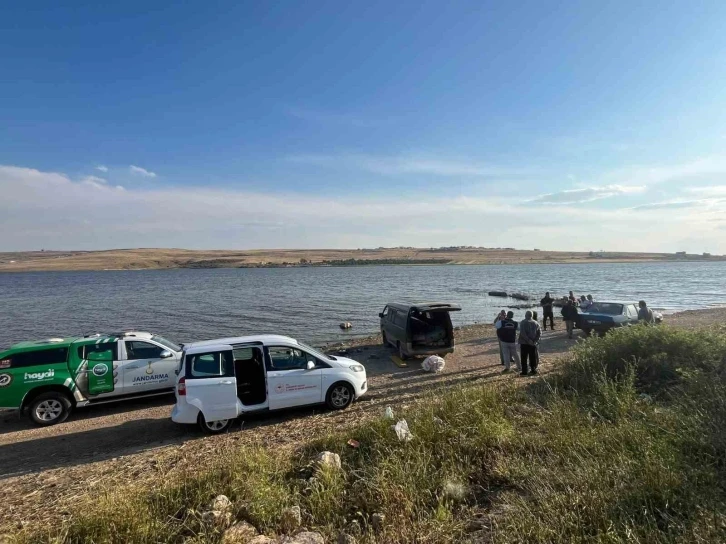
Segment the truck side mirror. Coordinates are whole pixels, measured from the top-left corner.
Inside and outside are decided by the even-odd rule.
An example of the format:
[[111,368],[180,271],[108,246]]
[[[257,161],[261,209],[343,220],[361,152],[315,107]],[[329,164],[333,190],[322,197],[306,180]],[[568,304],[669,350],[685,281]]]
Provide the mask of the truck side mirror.
[[311,370],[315,369],[315,362],[311,361],[308,361],[306,367],[307,370]]
[[384,316],[384,315],[382,312],[378,314],[379,318],[383,318]]
[[163,359],[169,358],[172,357],[173,354],[169,350],[165,350],[160,353],[160,358]]

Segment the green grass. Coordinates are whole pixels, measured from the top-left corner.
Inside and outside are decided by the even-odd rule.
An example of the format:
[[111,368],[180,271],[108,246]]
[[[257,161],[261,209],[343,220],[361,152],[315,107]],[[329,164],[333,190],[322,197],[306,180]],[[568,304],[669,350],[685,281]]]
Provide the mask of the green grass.
[[[294,452],[240,447],[234,458],[183,478],[160,483],[157,489],[105,496],[92,510],[79,511],[67,522],[49,532],[28,531],[17,535],[18,542],[219,542],[222,534],[205,524],[200,515],[214,496],[223,492],[234,501],[236,519],[246,520],[268,535],[280,532],[281,512],[290,505],[300,505],[305,525],[333,539],[353,522],[359,527],[358,542],[721,542],[726,541],[726,367],[726,334],[722,331],[690,332],[661,327],[634,327],[580,343],[557,375],[521,386],[476,386],[436,394],[404,413],[415,439],[400,443],[384,418],[302,445]],[[306,465],[323,449],[341,454],[344,471],[329,470],[313,473]],[[383,528],[377,533],[371,523],[374,512],[386,515]],[[345,445],[350,436],[361,442],[357,450]]]

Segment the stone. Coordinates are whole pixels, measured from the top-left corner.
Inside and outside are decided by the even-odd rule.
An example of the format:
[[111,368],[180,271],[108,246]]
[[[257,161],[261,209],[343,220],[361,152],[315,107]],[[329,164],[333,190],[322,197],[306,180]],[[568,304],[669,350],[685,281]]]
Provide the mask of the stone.
[[325,544],[325,540],[323,536],[319,533],[304,531],[292,536],[283,537],[279,544]]
[[259,536],[254,537],[245,544],[275,544],[275,540],[264,535],[257,535]]
[[202,515],[203,521],[209,525],[216,527],[216,528],[225,529],[231,525],[232,521],[232,513],[228,511],[223,512],[216,510],[205,512]]
[[378,531],[382,531],[385,521],[385,515],[381,513],[374,513],[371,518],[371,523],[374,530]]
[[222,540],[222,544],[246,544],[258,535],[258,532],[255,527],[248,523],[243,521],[244,522],[239,522],[233,525],[224,532]]
[[337,543],[340,544],[356,544],[356,539],[352,536],[346,533],[340,533],[338,537]]
[[213,501],[211,505],[211,510],[215,511],[226,512],[232,510],[233,504],[229,498],[225,495],[218,495]]
[[299,528],[302,523],[302,513],[299,506],[293,506],[282,511],[281,522],[281,526],[285,532],[290,533]]
[[324,451],[317,455],[316,462],[319,467],[328,467],[337,469],[341,469],[342,467],[340,456],[338,454],[328,451]]

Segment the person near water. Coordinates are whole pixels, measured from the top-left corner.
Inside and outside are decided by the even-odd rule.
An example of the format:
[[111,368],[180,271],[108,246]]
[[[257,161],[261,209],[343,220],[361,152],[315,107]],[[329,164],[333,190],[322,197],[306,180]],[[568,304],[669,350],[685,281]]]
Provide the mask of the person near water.
[[551,330],[554,330],[554,322],[553,307],[554,299],[551,297],[549,292],[546,292],[544,297],[540,300],[540,304],[543,309],[543,327],[546,332],[547,328],[547,319],[549,318],[550,322]]
[[561,313],[565,321],[567,333],[569,338],[572,339],[573,337],[574,326],[578,316],[577,307],[575,301],[569,300],[562,309]]
[[521,352],[521,375],[527,375],[529,361],[529,375],[536,375],[539,361],[539,356],[537,347],[540,339],[541,333],[539,323],[533,317],[533,313],[528,310],[525,314],[525,319],[519,325],[519,341]]
[[569,300],[572,301],[576,301],[576,298],[572,290],[571,292],[570,290],[569,295]]
[[647,306],[646,302],[643,300],[639,301],[638,321],[641,323],[650,324],[654,324],[654,318],[653,313]]
[[586,310],[589,305],[588,301],[585,295],[582,295],[579,300],[578,304],[581,310]]
[[496,325],[497,333],[502,349],[504,365],[505,367],[504,372],[509,372],[512,359],[516,364],[518,368],[520,366],[519,355],[517,351],[517,335],[518,323],[513,318],[514,314],[512,310],[507,313],[506,319],[498,321]]
[[[506,312],[503,308],[492,323],[496,326],[499,321],[506,319]],[[499,344],[500,364],[505,366],[503,350],[502,345],[500,340]]]

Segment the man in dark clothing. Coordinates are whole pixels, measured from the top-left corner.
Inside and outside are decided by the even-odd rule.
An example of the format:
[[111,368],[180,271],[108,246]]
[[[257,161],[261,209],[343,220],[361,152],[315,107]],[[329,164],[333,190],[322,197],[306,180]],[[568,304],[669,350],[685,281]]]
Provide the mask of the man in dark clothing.
[[569,339],[572,339],[573,335],[574,327],[576,321],[578,317],[577,307],[575,301],[569,300],[564,306],[561,311],[561,313],[565,321]]
[[520,366],[519,356],[516,347],[518,323],[513,320],[514,312],[508,311],[506,319],[498,321],[495,326],[497,330],[497,335],[500,341],[505,368],[503,372],[509,372],[511,363],[509,362],[513,359],[517,366]]
[[541,334],[539,323],[532,319],[532,312],[526,311],[525,318],[520,324],[519,342],[521,351],[521,375],[527,375],[528,361],[529,360],[530,371],[529,374],[533,375],[537,374],[537,369],[539,360],[537,346],[539,342]]
[[546,292],[545,296],[540,300],[540,304],[543,309],[543,322],[544,330],[547,331],[547,322],[548,316],[550,320],[551,330],[554,330],[554,322],[553,307],[554,299],[551,297],[549,292]]

